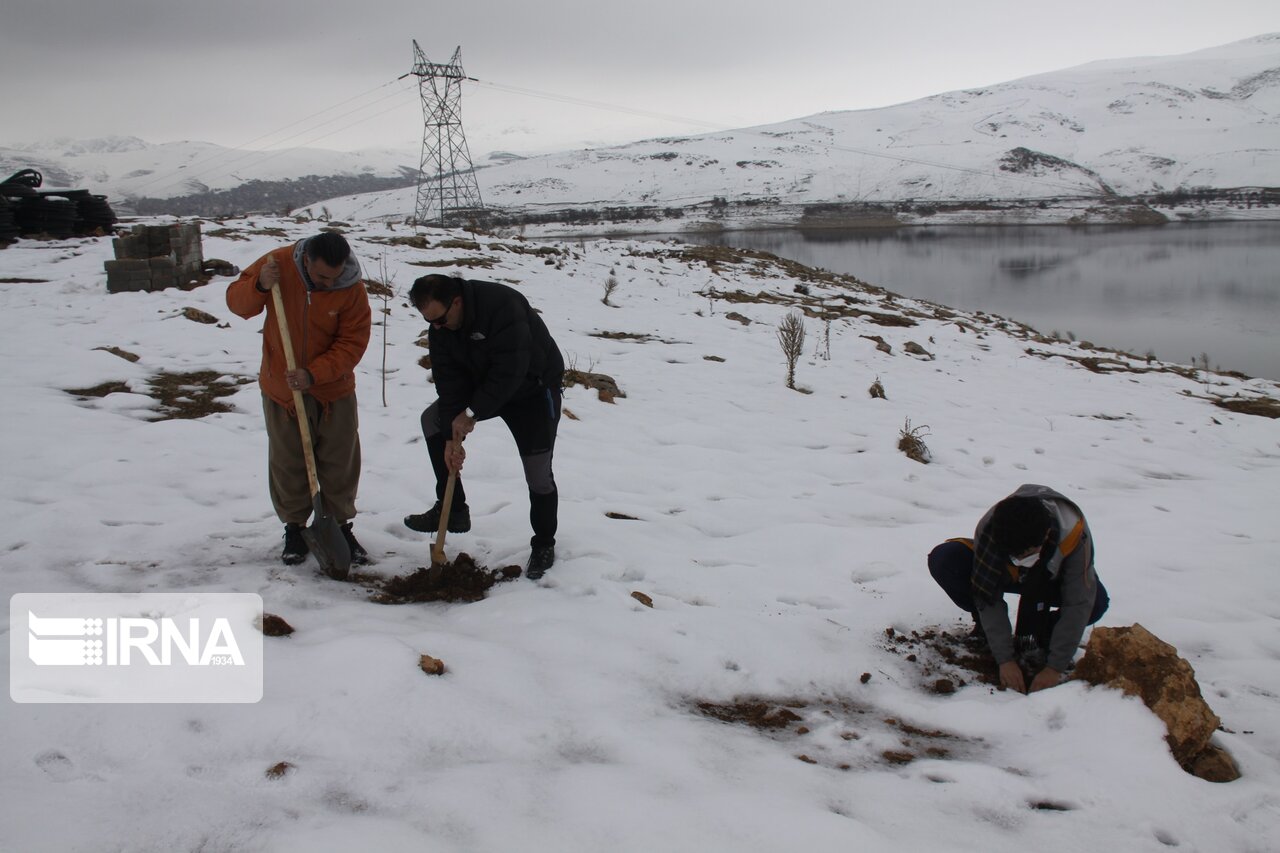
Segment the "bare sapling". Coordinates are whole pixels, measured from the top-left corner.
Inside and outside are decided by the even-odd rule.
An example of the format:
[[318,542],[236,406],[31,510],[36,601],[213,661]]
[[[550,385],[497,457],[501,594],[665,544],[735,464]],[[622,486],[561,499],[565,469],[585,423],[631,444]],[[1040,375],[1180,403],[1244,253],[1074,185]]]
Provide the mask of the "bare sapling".
[[382,341],[381,390],[383,408],[388,406],[386,389],[388,372],[387,367],[388,340],[387,331],[390,313],[389,302],[397,295],[394,286],[394,275],[389,273],[385,251],[379,258],[379,280],[375,282],[366,282],[366,289],[382,301],[382,314]]
[[792,311],[782,320],[777,329],[777,339],[788,364],[786,386],[795,391],[795,369],[799,358],[803,352],[805,337],[805,328],[802,316],[799,311]]

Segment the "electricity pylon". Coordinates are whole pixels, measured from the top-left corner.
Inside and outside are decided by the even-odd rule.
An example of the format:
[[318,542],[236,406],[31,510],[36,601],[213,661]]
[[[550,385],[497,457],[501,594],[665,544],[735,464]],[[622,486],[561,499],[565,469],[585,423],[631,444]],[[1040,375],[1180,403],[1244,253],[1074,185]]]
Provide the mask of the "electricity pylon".
[[418,224],[437,222],[441,227],[484,210],[461,120],[461,82],[466,78],[460,63],[461,47],[457,46],[449,65],[429,62],[414,39],[415,62],[411,73],[418,76],[424,117],[424,131],[416,200],[415,219]]

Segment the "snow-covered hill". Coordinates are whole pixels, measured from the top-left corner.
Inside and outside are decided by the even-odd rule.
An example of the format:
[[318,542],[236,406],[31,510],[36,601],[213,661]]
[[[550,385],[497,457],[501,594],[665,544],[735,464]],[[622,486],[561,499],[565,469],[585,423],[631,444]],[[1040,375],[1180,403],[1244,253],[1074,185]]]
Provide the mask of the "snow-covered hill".
[[[689,137],[651,139],[617,147],[562,153],[509,162],[477,172],[485,204],[534,212],[565,207],[649,206],[660,210],[713,202],[795,205],[913,201],[918,204],[995,199],[1051,200],[1066,197],[1102,198],[1203,188],[1280,186],[1280,32],[1184,55],[1098,62],[979,89],[956,91],[882,109],[825,113],[772,125]],[[330,202],[328,208],[342,218],[395,218],[413,212],[414,192],[401,191]]]
[[231,148],[195,141],[153,144],[134,137],[106,137],[86,140],[55,139],[0,148],[0,180],[21,169],[34,168],[44,175],[44,188],[83,188],[129,204],[138,198],[165,199],[234,189],[252,181],[277,182],[296,180],[308,176],[363,178],[403,178],[407,171],[416,175],[419,156],[414,152],[374,149],[350,152],[303,148],[256,151]]

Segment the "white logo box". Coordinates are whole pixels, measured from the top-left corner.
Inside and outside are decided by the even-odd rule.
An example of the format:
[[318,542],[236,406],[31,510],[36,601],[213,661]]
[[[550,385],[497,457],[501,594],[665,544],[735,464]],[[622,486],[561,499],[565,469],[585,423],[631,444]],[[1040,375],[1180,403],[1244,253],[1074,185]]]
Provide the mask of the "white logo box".
[[148,593],[126,594],[80,593],[20,593],[10,598],[10,697],[19,703],[251,703],[261,701],[263,688],[262,598],[252,593]]

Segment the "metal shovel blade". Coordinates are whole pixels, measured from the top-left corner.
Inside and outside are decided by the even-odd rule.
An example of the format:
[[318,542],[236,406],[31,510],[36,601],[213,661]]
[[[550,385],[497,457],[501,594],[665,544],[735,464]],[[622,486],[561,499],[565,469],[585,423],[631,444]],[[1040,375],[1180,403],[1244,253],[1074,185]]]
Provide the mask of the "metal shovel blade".
[[310,551],[316,558],[322,571],[329,577],[336,580],[347,580],[351,564],[350,550],[342,530],[334,518],[323,513],[318,498],[313,508],[313,522],[302,530],[302,535]]

